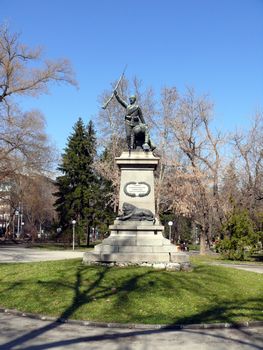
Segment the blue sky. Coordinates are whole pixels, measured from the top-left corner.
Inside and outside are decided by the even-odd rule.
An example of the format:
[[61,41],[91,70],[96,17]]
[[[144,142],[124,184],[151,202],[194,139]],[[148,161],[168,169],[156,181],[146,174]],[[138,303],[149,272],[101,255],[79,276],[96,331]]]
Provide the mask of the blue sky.
[[86,123],[90,118],[96,122],[95,117],[100,107],[97,99],[103,90],[109,88],[112,81],[118,78],[124,66],[128,65],[126,75],[129,79],[136,75],[143,80],[145,86],[152,86],[157,94],[163,86],[176,86],[182,93],[186,86],[193,86],[200,95],[208,93],[215,106],[215,125],[225,131],[248,126],[250,118],[258,108],[263,108],[263,0],[81,0],[1,0],[0,22],[8,22],[11,30],[21,32],[21,40],[31,47],[43,46],[47,58],[66,57],[71,61],[79,84],[79,90],[69,86],[52,87],[51,94],[34,99],[28,98],[22,102],[25,109],[38,108],[44,113],[47,121],[47,130],[61,151],[65,147],[66,141],[78,117],[82,117]]

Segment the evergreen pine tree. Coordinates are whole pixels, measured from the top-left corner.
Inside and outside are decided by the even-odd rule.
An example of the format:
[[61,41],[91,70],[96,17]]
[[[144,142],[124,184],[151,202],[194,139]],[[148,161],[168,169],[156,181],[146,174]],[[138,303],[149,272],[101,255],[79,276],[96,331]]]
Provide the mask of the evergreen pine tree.
[[244,260],[246,256],[246,252],[250,254],[254,253],[257,248],[258,243],[260,239],[260,232],[254,232],[253,222],[250,218],[247,210],[241,210],[235,207],[223,227],[225,234],[224,238],[217,245],[217,250],[225,257],[231,260]]
[[[116,213],[114,213],[113,205],[114,203],[112,199],[113,193],[114,191],[112,181],[104,176],[101,172],[98,172],[99,185],[98,192],[97,190],[98,195],[96,199],[96,204],[97,212],[95,216],[95,223],[99,230],[103,235],[100,237],[105,239],[104,234],[108,233],[108,227],[113,221],[116,216]],[[101,161],[105,160],[109,156],[107,148],[101,153],[100,160]]]
[[85,235],[87,238],[87,244],[89,244],[89,235],[91,226],[97,213],[96,200],[98,198],[99,184],[99,179],[93,168],[93,164],[96,153],[96,140],[94,127],[91,120],[86,129],[82,119],[80,118],[74,126],[72,135],[68,139],[68,143],[62,158],[62,162],[58,169],[62,172],[61,176],[57,177],[56,184],[59,190],[55,193],[56,199],[55,206],[59,216],[60,224],[64,232],[70,229],[72,219],[77,220],[76,230],[78,241]]

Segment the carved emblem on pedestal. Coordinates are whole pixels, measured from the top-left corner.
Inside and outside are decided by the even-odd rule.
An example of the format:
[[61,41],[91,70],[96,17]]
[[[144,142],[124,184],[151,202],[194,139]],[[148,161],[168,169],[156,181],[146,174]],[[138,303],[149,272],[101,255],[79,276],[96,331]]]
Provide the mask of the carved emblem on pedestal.
[[127,196],[134,197],[143,197],[147,196],[151,192],[151,188],[150,185],[145,182],[129,182],[125,184],[124,188],[124,192]]

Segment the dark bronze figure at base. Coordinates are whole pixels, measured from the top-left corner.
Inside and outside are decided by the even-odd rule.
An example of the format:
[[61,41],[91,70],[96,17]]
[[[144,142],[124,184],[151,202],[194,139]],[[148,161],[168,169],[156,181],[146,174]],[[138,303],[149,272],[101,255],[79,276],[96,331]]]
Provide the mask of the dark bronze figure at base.
[[116,218],[119,220],[125,221],[128,220],[141,221],[145,220],[147,221],[151,221],[155,222],[155,218],[153,213],[149,210],[147,209],[139,208],[129,203],[125,202],[124,201],[122,209],[123,215],[122,215]]

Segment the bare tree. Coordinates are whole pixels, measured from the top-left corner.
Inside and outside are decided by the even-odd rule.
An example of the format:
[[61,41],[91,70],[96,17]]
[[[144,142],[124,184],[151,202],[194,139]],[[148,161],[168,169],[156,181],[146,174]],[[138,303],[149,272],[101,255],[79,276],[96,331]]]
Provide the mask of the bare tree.
[[[121,151],[125,149],[125,133],[123,111],[118,103],[117,104],[114,98],[108,105],[107,109],[100,109],[98,116],[98,122],[97,126],[99,130],[98,137],[98,142],[103,148],[103,156],[94,163],[95,167],[102,176],[112,182],[112,187],[113,191],[110,199],[114,208],[114,212],[117,212],[118,208],[118,194],[120,182],[120,176],[118,168],[115,162],[115,158],[121,155]],[[108,100],[113,91],[106,91],[99,97],[99,101],[102,106],[106,100]],[[121,94],[124,95],[128,85],[127,80],[123,79],[120,86]],[[117,82],[112,83],[112,89],[113,89]]]
[[235,206],[240,204],[242,201],[241,183],[241,179],[238,172],[236,163],[237,159],[232,153],[232,158],[229,163],[225,167],[223,172],[220,186],[221,208],[226,216],[231,212]]
[[174,114],[177,107],[178,94],[175,87],[170,88],[164,87],[161,92],[161,103],[159,109],[149,117],[154,130],[155,138],[157,145],[156,153],[160,158],[159,166],[157,170],[156,179],[156,210],[158,214],[163,207],[169,208],[167,201],[169,202],[169,196],[167,196],[167,190],[169,186],[165,181],[168,176],[171,181],[171,167],[174,168],[178,163],[178,151],[172,141],[171,143],[170,122],[171,118]]
[[64,59],[57,61],[46,60],[42,63],[43,67],[38,69],[39,62],[42,58],[42,50],[38,48],[34,50],[29,48],[20,42],[19,34],[16,33],[12,34],[7,27],[2,26],[0,29],[0,102],[8,103],[8,98],[16,95],[29,96],[38,96],[39,94],[48,92],[48,87],[50,82],[76,84],[73,75],[71,67],[68,61]]
[[0,162],[1,166],[0,171],[0,179],[2,180],[12,177],[12,174],[21,173],[27,173],[33,171],[37,172],[49,170],[55,158],[55,150],[49,141],[45,131],[45,121],[43,115],[37,111],[33,111],[26,113],[22,113],[16,110],[11,114],[11,106],[8,107],[9,114],[3,118],[0,128]]
[[[24,176],[32,178],[41,174],[46,174],[51,168],[56,158],[56,152],[54,146],[51,144],[45,131],[45,120],[43,115],[38,110],[22,112],[16,102],[16,97],[38,96],[49,91],[49,86],[53,83],[67,83],[72,85],[76,85],[71,66],[67,60],[63,59],[55,61],[48,60],[44,60],[41,48],[33,49],[29,48],[20,41],[20,35],[16,33],[11,33],[8,27],[2,26],[0,28],[0,117],[1,121],[0,126],[0,182],[12,185],[11,191],[14,193],[19,183],[18,179]],[[21,192],[20,195],[14,196],[10,200],[11,207],[16,208],[21,197]],[[32,197],[32,203],[39,200],[39,207],[43,206],[43,201],[41,204],[40,196],[38,195]],[[36,215],[40,218],[40,212]]]
[[54,198],[53,194],[55,191],[55,186],[52,180],[46,176],[35,174],[31,174],[29,175],[18,175],[13,180],[10,199],[11,199],[11,205],[14,211],[19,208],[20,213],[19,214],[23,216],[23,221],[25,221],[24,232],[26,234],[30,234],[33,240],[37,238],[37,232],[41,233],[42,229],[50,228],[56,217],[56,213],[53,205],[54,203]]
[[248,209],[252,218],[257,221],[256,217],[258,212],[262,211],[263,191],[263,137],[262,139],[263,131],[263,112],[258,112],[255,116],[250,129],[246,132],[237,132],[232,136],[232,140],[234,147],[234,155],[237,157],[239,166],[237,170],[240,181],[240,184],[242,193],[241,206]]
[[[201,226],[200,249],[201,254],[205,254],[205,240],[209,242],[212,232],[212,228],[217,220],[222,218],[219,201],[220,201],[218,189],[219,185],[221,158],[220,147],[224,141],[220,134],[213,134],[209,125],[211,116],[212,106],[210,102],[204,97],[196,97],[193,89],[188,89],[186,94],[178,99],[178,107],[175,113],[170,120],[170,125],[174,139],[174,143],[176,143],[185,156],[183,163],[184,165],[180,171],[180,177],[185,176],[184,195],[184,199],[186,199],[185,208],[192,211],[191,216]],[[185,202],[180,198],[182,204]]]
[[0,116],[1,120],[0,129],[0,180],[8,179],[15,173],[28,171],[34,169],[38,171],[48,168],[48,165],[51,161],[53,150],[51,147],[44,129],[45,124],[43,115],[39,111],[22,112],[15,103],[15,96],[36,96],[40,94],[48,92],[48,88],[51,82],[62,83],[76,84],[70,64],[66,60],[54,61],[44,61],[41,69],[39,62],[42,58],[42,54],[40,49],[32,50],[20,42],[20,36],[16,33],[12,34],[7,27],[2,26],[0,29]]

